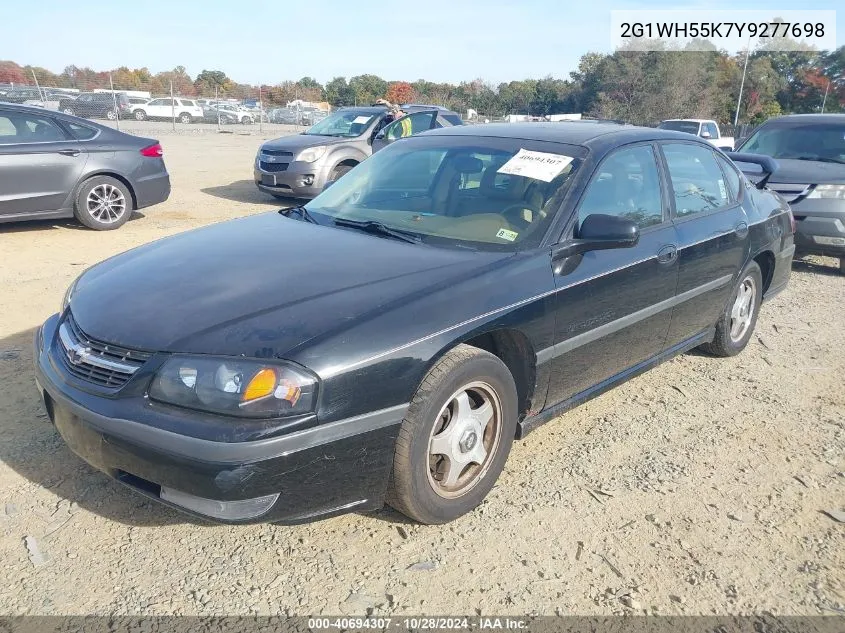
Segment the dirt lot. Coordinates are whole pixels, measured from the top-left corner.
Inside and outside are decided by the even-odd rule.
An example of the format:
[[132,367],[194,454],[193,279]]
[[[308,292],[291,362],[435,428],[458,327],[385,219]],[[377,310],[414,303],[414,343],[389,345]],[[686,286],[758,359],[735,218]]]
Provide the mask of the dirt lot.
[[64,289],[83,268],[124,249],[173,233],[279,206],[253,188],[251,166],[260,135],[159,134],[174,184],[170,201],[144,211],[117,232],[97,233],[66,222],[0,225],[0,385],[0,561],[0,613],[65,614],[329,614],[366,612],[404,614],[608,614],[615,613],[732,614],[768,611],[777,614],[845,614],[845,527],[822,512],[845,509],[845,280],[834,273],[832,259],[796,264],[790,289],[765,306],[750,347],[736,359],[720,360],[693,353],[674,360],[543,427],[515,446],[498,486],[479,510],[446,527],[417,527],[388,509],[373,515],[354,515],[294,528],[272,526],[228,527],[200,525],[138,496],[85,465],[66,448],[48,422],[33,386],[31,340],[35,326],[58,308]]

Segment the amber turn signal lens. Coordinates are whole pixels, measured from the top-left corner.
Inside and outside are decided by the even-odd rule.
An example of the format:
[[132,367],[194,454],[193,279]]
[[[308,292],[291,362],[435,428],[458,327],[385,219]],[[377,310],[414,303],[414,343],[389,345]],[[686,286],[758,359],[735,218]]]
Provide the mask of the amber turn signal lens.
[[277,386],[278,378],[274,369],[265,368],[258,371],[250,381],[243,393],[242,401],[246,402],[261,398],[267,397],[273,394]]

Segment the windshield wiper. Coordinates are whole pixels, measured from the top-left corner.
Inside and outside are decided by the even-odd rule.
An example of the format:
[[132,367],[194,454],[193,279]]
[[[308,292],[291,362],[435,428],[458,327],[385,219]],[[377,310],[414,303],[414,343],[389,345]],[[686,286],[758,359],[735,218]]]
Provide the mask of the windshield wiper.
[[809,161],[822,162],[834,163],[839,164],[845,164],[845,161],[833,158],[827,157],[803,156],[795,157],[795,160]]
[[316,224],[320,224],[310,213],[304,206],[295,206],[285,209],[278,210],[280,214],[287,217],[291,217],[291,212],[297,212],[303,220],[312,223]]
[[400,230],[391,228],[382,223],[375,221],[361,221],[339,218],[334,220],[334,224],[337,226],[353,228],[366,232],[393,238],[402,241],[410,243],[419,243],[421,239],[420,235],[413,232]]

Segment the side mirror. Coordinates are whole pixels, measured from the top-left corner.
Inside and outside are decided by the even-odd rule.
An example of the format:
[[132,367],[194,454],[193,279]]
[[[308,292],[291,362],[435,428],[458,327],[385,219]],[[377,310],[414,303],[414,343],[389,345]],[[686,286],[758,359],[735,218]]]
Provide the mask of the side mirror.
[[628,219],[613,215],[599,214],[591,214],[582,221],[576,238],[563,243],[554,249],[553,258],[558,259],[595,250],[599,250],[634,247],[639,241],[639,229],[636,223]]
[[734,151],[734,147],[730,145],[726,145],[722,146],[718,146],[718,149],[724,152],[730,152]]
[[709,132],[705,131],[700,134],[700,137],[704,139],[708,139],[712,138],[712,136]]

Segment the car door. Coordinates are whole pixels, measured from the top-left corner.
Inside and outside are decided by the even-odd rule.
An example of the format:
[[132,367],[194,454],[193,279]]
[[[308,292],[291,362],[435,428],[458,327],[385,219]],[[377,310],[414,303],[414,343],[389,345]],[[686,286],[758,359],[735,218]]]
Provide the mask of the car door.
[[671,309],[676,290],[678,270],[675,229],[670,218],[664,175],[653,144],[645,143],[618,148],[604,160],[595,171],[576,209],[577,218],[571,235],[577,237],[579,224],[592,214],[618,215],[635,221],[640,229],[639,241],[634,247],[591,251],[556,264],[555,346],[538,354],[542,360],[552,362],[548,404],[569,399],[654,356],[663,349],[671,318]]
[[148,117],[157,118],[166,118],[172,116],[171,98],[160,98],[158,99],[154,99],[141,108],[146,111]]
[[372,145],[374,152],[399,139],[414,135],[430,129],[434,126],[436,118],[436,111],[431,110],[412,113],[399,118],[387,125],[376,136]]
[[53,211],[69,206],[71,193],[75,188],[88,156],[81,150],[79,141],[72,139],[50,116],[0,108],[0,215],[7,217],[22,214]]
[[690,339],[714,326],[726,304],[732,287],[732,282],[745,262],[749,252],[749,234],[748,219],[741,205],[740,192],[734,190],[734,180],[727,177],[720,162],[728,169],[732,169],[727,160],[710,147],[699,143],[673,142],[661,142],[660,148],[669,179],[673,219],[677,231],[679,252],[678,295],[680,300],[673,310],[667,345],[672,346]]

